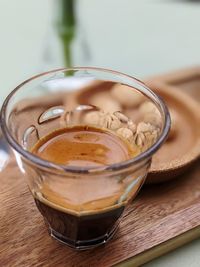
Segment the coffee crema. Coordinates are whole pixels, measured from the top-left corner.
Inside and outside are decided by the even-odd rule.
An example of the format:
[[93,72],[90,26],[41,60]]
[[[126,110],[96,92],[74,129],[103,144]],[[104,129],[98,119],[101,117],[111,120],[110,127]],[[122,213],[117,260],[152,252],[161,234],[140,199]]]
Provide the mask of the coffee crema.
[[108,165],[121,162],[129,159],[137,154],[137,153],[126,140],[122,140],[122,138],[108,130],[87,126],[76,126],[72,127],[66,128],[56,130],[52,132],[38,141],[32,149],[33,153],[44,159],[52,162],[58,164],[74,166],[91,166]]
[[[38,141],[32,150],[33,153],[44,159],[58,164],[74,166],[89,166],[96,167],[116,163],[127,160],[136,155],[137,151],[132,148],[126,140],[123,140],[118,136],[106,130],[85,126],[75,126],[73,127],[56,130]],[[39,194],[36,193],[40,200],[57,208],[71,210],[72,213],[76,213],[88,211],[100,210],[115,205],[120,197],[123,193],[126,185],[120,182],[114,177],[108,179],[106,176],[98,175],[94,178],[92,175],[82,176],[74,178],[73,175],[65,178],[45,180],[41,185],[41,189]]]

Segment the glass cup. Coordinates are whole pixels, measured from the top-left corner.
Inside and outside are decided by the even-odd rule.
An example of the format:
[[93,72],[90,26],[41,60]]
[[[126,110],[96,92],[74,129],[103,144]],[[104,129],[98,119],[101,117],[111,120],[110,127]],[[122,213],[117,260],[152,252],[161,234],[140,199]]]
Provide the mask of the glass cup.
[[[87,249],[105,243],[112,237],[127,206],[136,195],[144,182],[150,165],[152,156],[166,139],[170,126],[170,119],[168,111],[163,101],[142,82],[125,74],[109,70],[94,68],[84,67],[82,68],[62,69],[46,72],[29,79],[21,84],[10,93],[3,104],[1,114],[1,125],[3,134],[13,150],[19,167],[22,173],[27,179],[28,185],[37,206],[43,216],[51,236],[73,248],[80,249]],[[88,125],[106,129],[123,138],[137,149],[138,154],[129,160],[101,166],[80,166],[60,165],[43,159],[31,153],[31,149],[41,138],[58,129],[69,127],[74,125]]]

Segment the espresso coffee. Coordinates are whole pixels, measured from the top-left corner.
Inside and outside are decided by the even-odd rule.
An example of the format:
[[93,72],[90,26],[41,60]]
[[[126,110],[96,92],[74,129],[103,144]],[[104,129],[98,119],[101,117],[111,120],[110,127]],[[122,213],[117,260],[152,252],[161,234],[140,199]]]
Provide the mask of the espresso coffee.
[[[123,194],[126,186],[115,177],[108,177],[96,174],[95,175],[89,174],[77,175],[72,173],[69,175],[54,178],[52,174],[50,178],[43,179],[39,192],[33,192],[36,204],[50,228],[51,234],[58,239],[76,248],[81,248],[105,242],[113,232],[116,224],[124,209],[124,204],[120,202],[120,198]],[[96,167],[108,165],[121,162],[129,159],[138,153],[124,140],[110,131],[87,126],[75,126],[73,127],[56,130],[38,141],[31,151],[42,158],[51,162],[67,166],[81,166]]]

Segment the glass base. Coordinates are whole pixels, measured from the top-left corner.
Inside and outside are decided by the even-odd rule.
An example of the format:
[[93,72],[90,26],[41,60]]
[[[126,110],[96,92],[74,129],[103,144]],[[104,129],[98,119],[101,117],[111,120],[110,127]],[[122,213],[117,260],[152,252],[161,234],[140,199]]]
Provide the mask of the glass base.
[[50,236],[52,237],[63,244],[64,244],[70,247],[71,248],[78,250],[84,250],[91,249],[104,244],[112,238],[118,227],[118,223],[110,232],[98,238],[90,240],[73,240],[69,239],[57,232],[50,228],[49,230],[50,232]]

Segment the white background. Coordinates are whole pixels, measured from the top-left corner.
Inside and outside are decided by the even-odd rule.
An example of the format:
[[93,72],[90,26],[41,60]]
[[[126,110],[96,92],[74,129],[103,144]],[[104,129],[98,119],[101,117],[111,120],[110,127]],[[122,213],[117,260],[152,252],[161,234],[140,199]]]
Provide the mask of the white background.
[[[142,78],[154,74],[163,73],[175,69],[200,64],[200,4],[191,1],[137,0],[79,0],[77,5],[78,23],[79,32],[74,45],[74,64],[79,65],[90,65],[111,68]],[[63,64],[59,57],[59,51],[51,35],[52,29],[52,17],[56,13],[55,5],[60,0],[0,0],[0,101],[20,82],[32,75],[50,67],[59,67]],[[149,267],[158,266],[166,267],[173,266],[190,266],[195,267],[200,265],[200,241],[198,240],[145,265]],[[85,58],[81,46],[83,42],[89,50],[89,58]],[[52,53],[53,60],[49,66],[45,59],[46,52]]]

